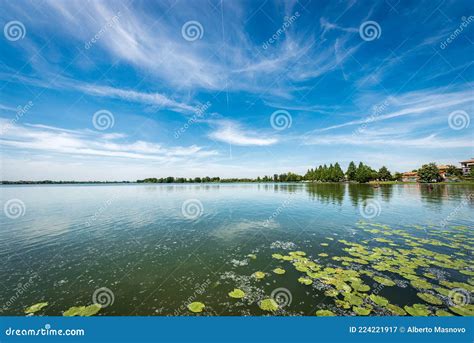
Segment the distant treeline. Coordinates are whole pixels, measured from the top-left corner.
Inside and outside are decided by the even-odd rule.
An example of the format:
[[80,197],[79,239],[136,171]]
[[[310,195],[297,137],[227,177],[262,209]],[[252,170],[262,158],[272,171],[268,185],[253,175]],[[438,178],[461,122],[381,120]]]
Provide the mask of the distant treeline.
[[105,184],[126,183],[133,183],[135,182],[127,181],[53,181],[49,180],[35,181],[25,181],[22,180],[18,181],[0,181],[0,184]]
[[402,174],[396,172],[393,177],[389,170],[384,166],[377,171],[366,165],[361,162],[357,167],[352,161],[346,172],[343,171],[339,163],[327,165],[321,165],[316,168],[308,170],[305,175],[301,175],[290,172],[282,174],[276,174],[269,176],[258,177],[254,179],[250,178],[233,178],[225,179],[218,177],[197,177],[193,178],[173,177],[171,176],[163,178],[148,178],[141,180],[137,180],[137,183],[205,183],[218,182],[222,183],[229,182],[297,182],[301,181],[324,182],[338,182],[351,181],[363,183],[374,180],[385,181],[397,181],[402,179]]

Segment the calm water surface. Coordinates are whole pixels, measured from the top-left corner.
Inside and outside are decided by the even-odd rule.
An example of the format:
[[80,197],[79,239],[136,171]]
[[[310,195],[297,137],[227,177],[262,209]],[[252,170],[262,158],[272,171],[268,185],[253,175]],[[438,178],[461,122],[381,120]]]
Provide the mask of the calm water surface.
[[[353,310],[335,306],[334,298],[325,294],[329,287],[316,278],[310,286],[297,281],[306,274],[295,269],[292,262],[272,258],[272,254],[287,255],[291,252],[302,251],[322,268],[341,268],[363,272],[358,275],[375,293],[402,307],[419,303],[427,305],[433,313],[438,309],[448,310],[448,299],[433,289],[442,281],[460,283],[468,288],[474,283],[468,266],[472,265],[474,214],[474,186],[450,185],[427,186],[419,185],[393,185],[376,188],[366,185],[250,184],[91,185],[4,186],[0,188],[2,208],[9,199],[20,199],[25,205],[24,215],[14,219],[0,213],[0,310],[2,315],[23,315],[26,307],[44,301],[50,304],[39,313],[46,315],[60,315],[71,306],[90,305],[95,290],[106,286],[113,294],[113,303],[101,310],[100,315],[192,315],[185,305],[197,300],[207,305],[202,315],[256,315],[269,314],[259,308],[258,303],[279,288],[278,300],[282,305],[276,314],[291,315],[313,315],[317,309],[327,309],[342,315],[352,314]],[[374,261],[363,264],[338,258],[356,258],[348,242],[359,244],[369,251],[374,248],[405,249],[422,248],[450,258],[450,262],[466,272],[426,262],[437,258],[446,264],[446,257],[424,255],[425,262],[417,262],[417,274],[434,286],[427,289],[413,286],[408,279],[383,268],[373,269]],[[420,291],[437,296],[443,303],[434,305],[425,302],[417,296]],[[243,300],[233,299],[227,294],[235,288],[240,288],[248,294]],[[395,286],[378,285],[372,276],[385,276],[395,282]],[[365,299],[373,314],[387,314],[384,309]],[[258,270],[267,274],[259,281],[251,275]],[[277,266],[286,269],[285,275],[277,275],[273,271]],[[442,288],[449,290],[459,284],[445,284]]]

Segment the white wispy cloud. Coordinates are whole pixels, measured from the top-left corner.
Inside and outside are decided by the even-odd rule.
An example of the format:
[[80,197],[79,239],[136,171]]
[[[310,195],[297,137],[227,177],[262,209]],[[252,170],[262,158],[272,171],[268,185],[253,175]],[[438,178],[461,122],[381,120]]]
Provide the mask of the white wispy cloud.
[[260,133],[255,132],[246,130],[241,127],[241,125],[235,122],[227,120],[212,121],[211,124],[215,126],[215,129],[209,135],[210,138],[219,141],[235,145],[244,146],[267,146],[272,145],[278,142],[278,138],[266,137]]
[[6,153],[7,148],[19,149],[23,151],[35,151],[45,153],[61,154],[69,156],[90,156],[147,160],[162,162],[176,162],[184,158],[195,159],[218,155],[216,150],[207,150],[202,147],[194,145],[184,147],[176,146],[171,147],[140,140],[130,142],[124,141],[125,135],[118,133],[100,133],[89,130],[71,130],[42,125],[20,125],[14,124],[4,119],[0,119],[0,125],[3,129],[0,138],[0,144]]

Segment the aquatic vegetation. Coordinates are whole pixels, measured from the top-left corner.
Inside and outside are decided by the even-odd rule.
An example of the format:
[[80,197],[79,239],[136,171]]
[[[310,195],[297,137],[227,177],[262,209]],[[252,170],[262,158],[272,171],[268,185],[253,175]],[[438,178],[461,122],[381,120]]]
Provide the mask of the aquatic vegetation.
[[82,306],[72,307],[63,313],[63,316],[92,316],[98,313],[102,307],[101,306],[100,304],[91,304],[93,305],[86,306]]
[[264,278],[266,274],[264,272],[258,271],[254,273],[253,272],[253,277],[257,279],[262,279]]
[[239,289],[235,289],[227,294],[233,298],[240,299],[245,297],[245,292]]
[[317,255],[321,257],[325,257],[330,256],[326,253],[321,253]]
[[286,271],[284,269],[280,268],[276,268],[272,271],[276,274],[281,275],[286,273]]
[[324,292],[325,295],[331,297],[337,297],[339,294],[338,290],[330,289]]
[[389,304],[385,307],[390,311],[391,311],[393,315],[402,316],[406,315],[408,313],[405,310],[400,307],[393,304]]
[[389,303],[388,299],[384,298],[384,297],[373,294],[372,293],[369,297],[374,303],[380,306],[385,306],[389,304]]
[[254,254],[248,254],[247,257],[251,259],[255,259],[254,260],[258,257]]
[[330,244],[326,243],[322,243],[319,245],[323,246],[327,246]]
[[45,307],[48,306],[48,302],[42,302],[33,305],[25,309],[25,314],[31,314],[35,313],[39,311]]
[[431,304],[437,305],[441,305],[443,302],[437,297],[429,293],[417,293],[417,296],[423,300]]
[[346,301],[338,299],[336,300],[335,301],[336,306],[344,309],[350,309],[351,307],[350,303]]
[[358,315],[365,316],[369,314],[370,314],[371,310],[370,308],[361,307],[357,306],[355,306],[352,308],[354,312]]
[[454,316],[453,314],[444,310],[438,309],[440,310],[438,310],[435,312],[436,316]]
[[344,300],[351,304],[351,305],[355,305],[358,306],[363,304],[363,298],[353,293],[349,293],[344,295]]
[[205,307],[205,305],[203,303],[199,302],[193,302],[187,305],[187,306],[190,311],[195,313],[199,313],[203,311]]
[[449,307],[450,310],[455,313],[461,316],[474,316],[474,305],[464,305],[460,306],[455,306]]
[[430,313],[430,311],[426,305],[420,304],[415,304],[412,306],[404,306],[405,311],[412,316],[428,316]]
[[329,310],[320,310],[316,311],[316,316],[335,316],[336,314]]
[[298,280],[298,282],[300,282],[302,284],[307,285],[311,285],[313,282],[314,281],[308,278],[302,277],[301,276]]
[[397,284],[391,280],[390,279],[378,276],[373,276],[373,279],[377,282],[385,286],[394,286]]
[[434,287],[427,281],[423,279],[416,279],[418,280],[414,280],[410,281],[411,285],[416,288],[426,289],[430,289]]
[[283,255],[277,253],[273,253],[275,254],[272,254],[272,258],[277,259],[283,259]]
[[278,310],[279,306],[274,299],[268,298],[270,299],[265,299],[260,302],[259,305],[260,308],[265,311],[273,311],[271,312]]

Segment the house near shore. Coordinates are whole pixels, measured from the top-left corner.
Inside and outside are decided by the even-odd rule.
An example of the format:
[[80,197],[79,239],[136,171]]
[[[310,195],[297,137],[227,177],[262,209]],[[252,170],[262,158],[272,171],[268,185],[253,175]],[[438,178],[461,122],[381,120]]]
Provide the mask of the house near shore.
[[418,180],[418,173],[416,172],[406,172],[402,174],[402,181],[405,182],[417,182]]
[[463,175],[469,175],[471,171],[473,167],[474,169],[474,158],[471,158],[471,159],[464,161],[458,162],[461,164],[461,168]]

